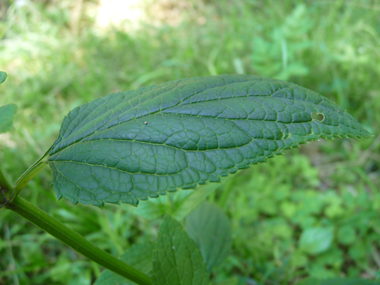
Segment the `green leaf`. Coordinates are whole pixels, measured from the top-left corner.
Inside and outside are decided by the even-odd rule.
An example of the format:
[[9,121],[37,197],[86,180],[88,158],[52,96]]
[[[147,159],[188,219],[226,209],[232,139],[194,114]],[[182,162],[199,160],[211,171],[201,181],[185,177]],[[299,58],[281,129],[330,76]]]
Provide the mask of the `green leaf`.
[[0,71],[0,84],[4,83],[7,78],[7,73],[6,73],[2,71]]
[[232,245],[231,229],[229,224],[229,220],[222,210],[217,206],[208,202],[204,202],[189,215],[186,219],[186,228],[189,235],[194,240],[201,252],[204,260],[207,265],[208,272],[212,267],[216,266],[222,262],[227,257],[230,252]]
[[312,91],[291,83],[252,75],[221,75],[174,81],[122,93],[112,94],[79,107],[70,112],[63,122],[59,137],[50,149],[48,162],[53,171],[53,186],[59,198],[64,197],[75,203],[79,202],[101,206],[105,203],[126,203],[137,205],[139,201],[180,189],[189,189],[210,182],[217,182],[223,177],[282,153],[286,149],[297,147],[301,144],[321,138],[332,139],[336,137],[366,138],[371,136],[352,116],[328,99]]
[[0,107],[0,134],[11,130],[12,129],[14,117],[17,111],[17,106],[13,104],[10,104]]
[[303,231],[300,238],[300,248],[304,251],[310,254],[317,254],[321,253],[325,251],[330,247],[333,240],[333,232],[331,228],[314,227],[316,228],[308,228]]
[[[127,250],[124,254],[120,256],[120,259],[129,265],[133,266],[136,269],[146,274],[150,274],[152,270],[152,256],[154,248],[154,244],[150,242],[144,242],[146,243],[136,244]],[[113,272],[108,270],[104,270],[100,276],[93,285],[131,285],[135,283]]]
[[379,285],[380,283],[379,281],[374,281],[363,279],[352,279],[336,278],[323,280],[319,280],[315,278],[308,278],[303,280],[295,284],[298,285]]
[[206,285],[209,281],[209,273],[208,273],[200,251],[197,247],[195,243],[184,230],[180,223],[166,214],[159,229],[158,238],[153,255],[153,274],[152,279],[154,285],[164,285],[181,284],[188,285],[192,284],[197,285]]

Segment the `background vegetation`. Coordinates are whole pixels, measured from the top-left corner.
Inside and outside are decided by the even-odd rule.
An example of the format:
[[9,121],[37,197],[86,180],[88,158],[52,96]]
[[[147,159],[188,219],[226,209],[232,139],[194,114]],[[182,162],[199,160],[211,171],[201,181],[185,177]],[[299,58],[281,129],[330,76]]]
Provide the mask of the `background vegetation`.
[[[0,104],[17,103],[19,110],[14,130],[0,136],[0,166],[13,181],[54,142],[64,116],[74,107],[107,94],[181,78],[228,73],[258,74],[291,81],[321,93],[345,108],[376,136],[372,139],[360,141],[344,139],[314,143],[243,172],[218,189],[208,200],[223,208],[229,216],[234,237],[232,254],[212,273],[214,282],[237,277],[242,284],[291,284],[305,276],[322,277],[344,276],[380,279],[380,86],[380,2],[365,0],[306,1],[212,0],[118,1],[137,5],[110,8],[104,0],[4,1],[0,2],[0,69],[8,72],[8,80],[0,89]],[[91,284],[99,275],[102,269],[12,213],[2,209],[0,213],[0,284]],[[155,240],[159,220],[150,220],[138,215],[127,205],[120,207],[108,205],[103,209],[57,201],[50,185],[51,173],[46,169],[26,187],[22,195],[102,248],[117,256],[136,242]]]

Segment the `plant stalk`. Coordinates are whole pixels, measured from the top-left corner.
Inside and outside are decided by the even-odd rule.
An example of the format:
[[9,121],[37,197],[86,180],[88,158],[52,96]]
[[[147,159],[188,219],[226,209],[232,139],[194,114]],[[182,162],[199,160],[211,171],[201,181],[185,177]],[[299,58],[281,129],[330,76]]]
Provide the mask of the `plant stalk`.
[[43,168],[47,166],[46,158],[47,160],[48,156],[49,149],[45,154],[40,157],[34,164],[27,169],[17,181],[15,186],[14,188],[15,190],[12,199],[18,195],[21,190],[25,187],[27,183],[39,173]]
[[42,210],[19,196],[16,196],[13,201],[7,204],[6,208],[11,210],[17,213],[29,221],[78,252],[102,266],[138,284],[145,285],[151,285],[152,283],[151,278],[147,275],[137,270],[97,247],[91,243],[79,234],[52,217]]

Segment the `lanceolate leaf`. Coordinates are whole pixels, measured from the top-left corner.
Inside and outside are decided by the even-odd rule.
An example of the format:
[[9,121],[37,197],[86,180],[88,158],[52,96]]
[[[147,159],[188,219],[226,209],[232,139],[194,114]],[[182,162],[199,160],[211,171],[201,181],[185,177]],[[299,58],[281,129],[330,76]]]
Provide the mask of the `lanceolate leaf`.
[[112,94],[74,109],[63,121],[59,137],[50,149],[48,162],[53,170],[53,185],[58,197],[64,197],[75,203],[79,202],[101,206],[106,202],[115,203],[123,202],[136,205],[139,201],[181,188],[185,189],[194,188],[199,184],[219,181],[221,176],[225,176],[259,162],[263,162],[286,149],[296,147],[300,144],[321,138],[347,137],[356,138],[370,137],[369,133],[348,113],[326,98],[312,91],[287,82],[257,76],[243,75],[223,75],[198,78],[184,79],[122,93]]
[[199,285],[207,285],[209,282],[209,274],[203,261],[201,253],[194,242],[184,230],[180,223],[169,216],[165,216],[161,225],[159,231],[156,247],[153,254],[153,272],[152,279],[154,285],[170,285],[174,284]]
[[17,106],[13,104],[10,104],[0,107],[0,134],[11,130],[12,129],[14,117],[17,111]]

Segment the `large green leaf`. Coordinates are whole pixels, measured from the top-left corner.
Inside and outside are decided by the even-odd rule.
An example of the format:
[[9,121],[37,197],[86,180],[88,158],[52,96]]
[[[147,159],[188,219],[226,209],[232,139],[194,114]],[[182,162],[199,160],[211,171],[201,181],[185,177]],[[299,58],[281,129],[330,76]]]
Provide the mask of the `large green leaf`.
[[6,73],[2,71],[0,71],[0,84],[4,83],[7,77],[7,73]]
[[153,274],[152,279],[154,285],[170,285],[175,284],[192,285],[205,285],[209,283],[209,273],[208,273],[200,251],[197,247],[195,243],[184,230],[180,223],[166,214],[160,227],[156,247],[153,254]]
[[0,107],[0,134],[11,130],[12,129],[14,117],[17,111],[17,106],[13,104],[10,104]]
[[226,176],[256,163],[263,162],[286,149],[296,147],[300,144],[321,138],[347,137],[360,138],[371,136],[352,116],[328,99],[312,91],[291,83],[273,79],[250,75],[222,75],[199,78],[184,79],[122,93],[112,94],[79,107],[70,112],[63,122],[59,137],[50,149],[48,162],[53,170],[53,185],[58,197],[64,197],[75,203],[79,202],[101,206],[106,202],[115,203],[122,202],[137,205],[139,201],[181,188],[185,189],[194,188],[199,184],[219,181],[221,176]]
[[319,280],[315,278],[309,278],[302,280],[299,282],[295,284],[298,285],[380,285],[380,281],[374,281],[363,279],[353,279],[335,278],[331,279]]
[[210,271],[212,267],[216,266],[222,262],[229,254],[232,246],[231,230],[228,219],[222,210],[217,206],[208,202],[204,202],[192,212],[190,214],[186,219],[186,228],[189,235],[196,243],[202,254],[204,260],[207,265],[207,269]]
[[[144,242],[146,243],[136,244],[127,250],[124,254],[120,256],[120,259],[129,265],[133,266],[136,269],[146,274],[150,274],[152,270],[152,257],[154,246],[154,244],[150,242]],[[108,270],[104,270],[100,276],[93,285],[131,285],[135,283],[113,272]]]

